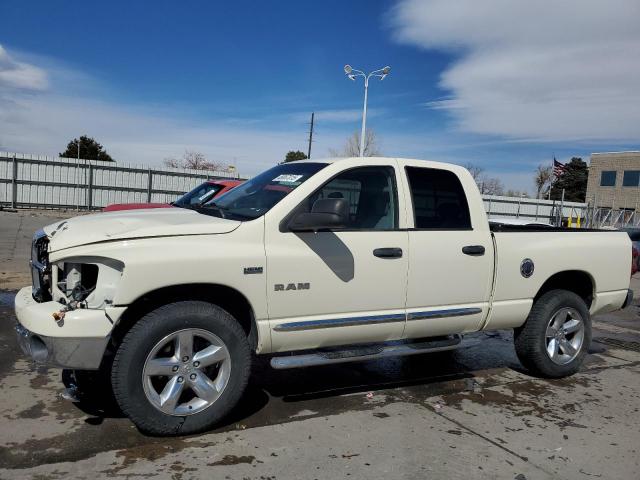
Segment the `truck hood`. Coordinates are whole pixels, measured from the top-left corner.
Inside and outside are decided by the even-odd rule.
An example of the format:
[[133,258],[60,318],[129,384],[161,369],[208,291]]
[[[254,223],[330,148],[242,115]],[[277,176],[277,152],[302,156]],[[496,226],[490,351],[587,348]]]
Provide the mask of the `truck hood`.
[[228,233],[234,230],[240,225],[239,221],[229,220],[198,213],[192,210],[181,208],[161,208],[157,209],[134,210],[107,212],[76,217],[58,222],[45,227],[44,231],[50,239],[50,250],[55,251],[88,244],[108,241],[166,236],[174,236],[216,234]]

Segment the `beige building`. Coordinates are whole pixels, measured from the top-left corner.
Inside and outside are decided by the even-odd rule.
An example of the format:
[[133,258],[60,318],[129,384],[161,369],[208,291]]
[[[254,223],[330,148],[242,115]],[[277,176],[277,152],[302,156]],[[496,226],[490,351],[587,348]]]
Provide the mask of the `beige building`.
[[589,170],[586,200],[590,206],[618,209],[636,210],[640,209],[640,151],[592,153]]

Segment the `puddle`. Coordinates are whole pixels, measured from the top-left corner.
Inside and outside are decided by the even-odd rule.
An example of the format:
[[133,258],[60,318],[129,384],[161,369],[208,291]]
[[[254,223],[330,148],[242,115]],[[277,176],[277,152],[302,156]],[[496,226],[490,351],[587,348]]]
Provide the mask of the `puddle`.
[[4,306],[13,307],[16,294],[15,292],[7,291],[0,291],[0,306]]

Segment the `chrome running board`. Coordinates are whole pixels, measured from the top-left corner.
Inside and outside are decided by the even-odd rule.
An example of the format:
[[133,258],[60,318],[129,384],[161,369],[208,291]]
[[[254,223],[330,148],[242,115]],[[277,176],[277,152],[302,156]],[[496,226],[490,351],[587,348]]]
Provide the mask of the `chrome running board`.
[[369,360],[387,357],[395,357],[457,349],[462,339],[462,335],[456,334],[455,335],[408,343],[400,343],[380,344],[323,350],[305,354],[295,354],[273,357],[270,362],[271,366],[275,369],[287,369]]

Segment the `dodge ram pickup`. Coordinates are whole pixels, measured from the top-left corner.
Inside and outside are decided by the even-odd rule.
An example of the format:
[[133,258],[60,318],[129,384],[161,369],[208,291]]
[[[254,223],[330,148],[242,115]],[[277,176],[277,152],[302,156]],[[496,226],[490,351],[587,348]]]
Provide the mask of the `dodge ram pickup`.
[[241,398],[249,378],[253,355],[268,355],[273,368],[286,369],[455,349],[464,333],[513,328],[517,358],[535,375],[560,378],[577,372],[591,342],[591,315],[623,308],[632,301],[629,276],[632,245],[626,232],[573,230],[488,223],[481,196],[469,172],[458,165],[393,158],[351,158],[337,160],[310,160],[279,164],[228,192],[214,203],[192,209],[163,209],[100,213],[58,222],[35,234],[32,245],[32,286],[21,289],[15,299],[18,338],[23,350],[37,362],[79,372],[106,371],[117,403],[141,431],[163,435],[195,433],[216,426]]

